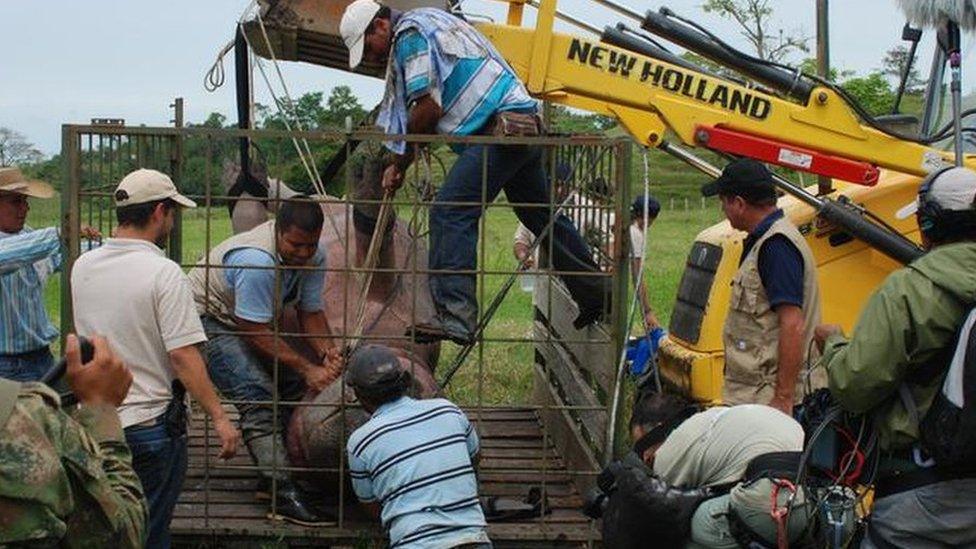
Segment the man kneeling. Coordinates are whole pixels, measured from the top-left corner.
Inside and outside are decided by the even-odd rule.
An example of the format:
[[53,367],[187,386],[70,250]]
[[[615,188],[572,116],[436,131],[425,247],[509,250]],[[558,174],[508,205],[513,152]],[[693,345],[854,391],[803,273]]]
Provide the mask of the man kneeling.
[[[616,468],[616,486],[604,518],[604,534],[608,535],[607,516],[617,523],[616,530],[657,529],[656,539],[660,539],[662,525],[676,532],[672,540],[696,548],[776,547],[781,536],[791,546],[799,546],[807,521],[807,512],[802,494],[796,494],[791,504],[792,485],[784,480],[795,476],[799,454],[803,451],[804,434],[800,425],[786,414],[765,405],[746,405],[713,408],[700,412],[687,401],[674,395],[647,392],[636,400],[630,425],[637,455]],[[631,530],[621,546],[639,547],[644,535]],[[788,504],[792,510],[784,519],[782,532],[772,517],[773,511],[785,513]],[[636,520],[625,518],[630,510],[619,508],[626,500]],[[608,546],[618,546],[605,539]]]
[[415,400],[406,394],[411,382],[410,373],[402,369],[396,355],[386,346],[364,345],[351,356],[345,376],[347,385],[352,387],[364,409],[372,415],[371,419],[352,433],[347,442],[349,468],[355,493],[373,514],[381,516],[383,526],[389,533],[390,547],[487,549],[491,547],[486,531],[486,522],[480,505],[475,470],[479,449],[477,434],[465,415],[456,405],[444,399]]

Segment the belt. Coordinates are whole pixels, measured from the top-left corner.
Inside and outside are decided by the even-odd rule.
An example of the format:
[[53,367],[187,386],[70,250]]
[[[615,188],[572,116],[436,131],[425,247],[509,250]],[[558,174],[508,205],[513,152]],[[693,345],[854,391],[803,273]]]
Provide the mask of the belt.
[[971,478],[976,478],[976,471],[949,471],[935,467],[930,467],[901,473],[896,473],[880,479],[876,482],[875,493],[875,500],[940,482]]
[[50,346],[45,346],[34,350],[18,353],[0,353],[2,357],[15,359],[30,358],[39,355],[46,354],[50,354]]

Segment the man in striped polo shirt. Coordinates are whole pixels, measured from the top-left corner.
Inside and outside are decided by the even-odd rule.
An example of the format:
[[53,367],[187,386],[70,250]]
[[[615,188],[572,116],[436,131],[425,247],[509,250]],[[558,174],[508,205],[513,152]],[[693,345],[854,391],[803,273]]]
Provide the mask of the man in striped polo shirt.
[[[347,7],[340,23],[340,33],[350,51],[350,67],[355,68],[364,60],[387,63],[386,90],[377,122],[387,134],[507,135],[524,132],[509,129],[515,127],[538,129],[538,106],[508,64],[487,39],[465,21],[437,8],[420,8],[399,13],[372,0],[356,0]],[[459,156],[446,177],[430,211],[430,284],[438,315],[436,322],[412,327],[415,341],[451,340],[462,345],[473,340],[479,315],[475,293],[476,246],[483,207],[457,204],[491,202],[503,189],[518,218],[535,235],[543,234],[542,248],[549,249],[550,199],[541,146],[476,144],[454,147]],[[558,215],[552,226],[552,267],[557,271],[595,272],[599,271],[584,240],[566,217]],[[579,328],[599,319],[608,300],[608,278],[570,275],[561,277],[581,310],[576,323]],[[388,192],[398,189],[416,151],[400,140],[385,144],[397,155],[384,172],[383,185]],[[466,274],[443,274],[439,270],[470,272]]]
[[347,442],[349,468],[355,493],[374,515],[379,515],[393,548],[446,548],[491,549],[485,519],[479,500],[475,466],[478,458],[479,444],[477,434],[465,415],[456,405],[444,399],[417,400],[405,395],[412,380],[409,372],[402,368],[395,354],[387,346],[365,345],[357,350],[351,358],[345,376],[347,385],[352,387],[365,410],[373,415],[371,419],[352,433]]

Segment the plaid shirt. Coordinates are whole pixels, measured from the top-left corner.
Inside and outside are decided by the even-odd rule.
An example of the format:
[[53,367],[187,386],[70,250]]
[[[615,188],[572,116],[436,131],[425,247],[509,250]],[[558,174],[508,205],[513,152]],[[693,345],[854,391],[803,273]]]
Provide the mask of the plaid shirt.
[[47,346],[59,336],[59,332],[50,320],[44,306],[44,283],[49,275],[60,270],[62,258],[57,230],[52,227],[35,231],[27,227],[18,234],[0,233],[0,355],[18,354],[37,350]]

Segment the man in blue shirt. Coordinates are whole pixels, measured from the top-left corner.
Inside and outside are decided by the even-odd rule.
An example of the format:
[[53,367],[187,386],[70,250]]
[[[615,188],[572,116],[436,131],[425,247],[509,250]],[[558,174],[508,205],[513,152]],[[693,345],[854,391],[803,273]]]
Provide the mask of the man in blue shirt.
[[354,490],[359,498],[375,516],[380,516],[384,528],[389,532],[390,548],[448,548],[491,549],[485,519],[479,500],[475,465],[478,459],[479,441],[474,428],[460,409],[445,399],[416,400],[406,395],[412,377],[390,349],[379,345],[364,345],[353,354],[345,374],[346,383],[353,388],[360,403],[373,417],[351,434],[347,442],[349,468]]
[[820,303],[815,260],[806,240],[777,206],[777,196],[772,176],[763,164],[751,159],[740,159],[729,164],[718,179],[702,187],[704,196],[718,196],[724,212],[732,227],[746,232],[739,268],[733,279],[728,312],[723,331],[725,358],[725,376],[722,400],[727,404],[767,404],[791,416],[793,406],[803,398],[804,389],[824,387],[827,379],[820,368],[801,377],[801,370],[812,342],[814,329],[820,322]]
[[[355,69],[363,59],[387,65],[387,88],[377,122],[389,134],[400,134],[505,135],[538,133],[538,105],[494,46],[468,23],[440,9],[421,8],[398,13],[371,0],[357,0],[347,7],[340,24],[340,33],[350,51],[350,66]],[[550,197],[541,147],[518,145],[478,145],[455,147],[460,156],[450,170],[430,212],[430,286],[438,314],[435,323],[414,325],[412,332],[417,341],[449,339],[463,345],[473,340],[478,320],[478,305],[475,296],[476,278],[474,274],[443,274],[435,271],[473,271],[477,268],[476,249],[483,201],[491,202],[503,189],[520,220],[534,235],[543,235],[542,247],[549,250]],[[552,227],[552,267],[559,271],[598,272],[588,247],[567,217],[558,216]],[[609,303],[609,280],[602,277],[569,275],[561,277],[581,310],[576,322],[578,328],[598,320]],[[414,157],[414,149],[400,140],[386,144],[397,156],[384,172],[383,185],[386,192],[395,192]],[[461,202],[474,206],[447,205]]]
[[[0,240],[16,238],[19,243],[8,251],[20,254],[20,258],[11,257],[7,268],[0,269],[0,376],[17,381],[37,381],[55,364],[48,346],[59,336],[58,329],[51,323],[44,305],[44,284],[48,276],[60,270],[62,262],[60,242],[55,228],[35,231],[25,224],[30,207],[28,198],[48,199],[54,196],[54,190],[45,182],[27,180],[20,170],[14,167],[0,168]],[[89,227],[83,227],[82,236],[97,237],[99,233]]]
[[[325,257],[318,245],[324,218],[321,206],[313,201],[292,199],[282,204],[275,219],[233,236],[212,249],[206,258],[206,264],[194,267],[189,274],[190,283],[207,338],[206,348],[207,366],[214,384],[225,398],[237,401],[244,441],[260,469],[262,481],[258,496],[270,499],[270,493],[276,494],[275,517],[304,525],[317,525],[325,520],[308,503],[306,497],[284,468],[290,465],[282,432],[287,424],[295,402],[301,399],[307,390],[317,393],[335,381],[341,373],[341,359],[324,311]],[[278,324],[285,307],[295,305],[299,323],[317,360],[311,360],[290,342],[278,335]],[[276,397],[281,405],[276,407],[269,403]]]

